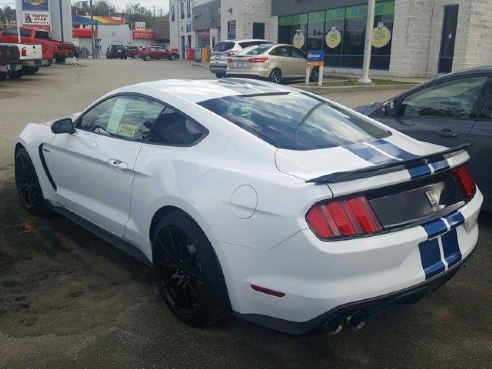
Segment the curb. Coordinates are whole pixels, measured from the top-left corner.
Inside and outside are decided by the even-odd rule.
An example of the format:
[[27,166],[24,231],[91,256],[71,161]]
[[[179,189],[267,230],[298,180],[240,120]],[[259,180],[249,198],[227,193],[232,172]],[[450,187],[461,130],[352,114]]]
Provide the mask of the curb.
[[310,92],[318,94],[338,92],[360,92],[369,91],[392,90],[396,90],[407,89],[419,85],[416,83],[404,83],[406,84],[382,85],[371,85],[349,86],[335,86],[331,87],[327,86],[322,87],[312,86],[307,86],[304,84],[294,84],[290,86],[301,89]]

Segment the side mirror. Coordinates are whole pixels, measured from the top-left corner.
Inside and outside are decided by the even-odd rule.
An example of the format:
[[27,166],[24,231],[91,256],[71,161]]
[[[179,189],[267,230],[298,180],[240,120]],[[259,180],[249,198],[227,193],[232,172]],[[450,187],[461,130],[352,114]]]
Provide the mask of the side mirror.
[[396,112],[396,105],[395,101],[391,100],[393,101],[388,101],[383,104],[382,109],[384,115],[389,116],[394,116]]
[[51,126],[51,129],[54,134],[64,134],[69,133],[67,134],[72,134],[76,131],[75,130],[73,126],[73,122],[71,118],[64,118],[54,122]]

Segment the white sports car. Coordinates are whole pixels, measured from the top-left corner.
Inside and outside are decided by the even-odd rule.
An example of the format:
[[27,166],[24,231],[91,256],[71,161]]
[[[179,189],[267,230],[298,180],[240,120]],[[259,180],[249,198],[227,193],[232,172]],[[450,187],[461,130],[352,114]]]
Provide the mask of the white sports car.
[[412,302],[445,283],[466,261],[476,246],[478,235],[477,219],[483,199],[465,165],[469,157],[463,146],[451,149],[419,142],[355,112],[310,93],[265,82],[239,79],[215,80],[164,80],[123,87],[103,96],[83,112],[51,123],[26,125],[15,146],[15,174],[18,193],[24,207],[37,215],[49,206],[155,268],[162,297],[177,317],[190,325],[202,325],[232,312],[245,319],[295,336],[319,329],[336,334],[345,327],[360,329],[368,317],[397,305]]

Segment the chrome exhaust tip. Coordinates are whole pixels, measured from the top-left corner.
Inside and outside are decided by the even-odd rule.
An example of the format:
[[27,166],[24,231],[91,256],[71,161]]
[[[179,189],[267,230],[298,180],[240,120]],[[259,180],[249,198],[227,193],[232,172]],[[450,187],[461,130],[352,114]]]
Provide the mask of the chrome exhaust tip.
[[323,324],[323,331],[327,332],[333,335],[337,334],[342,331],[344,324],[344,320],[342,316],[338,315],[334,315],[328,320]]
[[352,330],[356,331],[362,329],[364,326],[366,321],[366,317],[364,313],[362,311],[358,311],[348,316],[347,315],[346,322],[347,326],[349,326]]

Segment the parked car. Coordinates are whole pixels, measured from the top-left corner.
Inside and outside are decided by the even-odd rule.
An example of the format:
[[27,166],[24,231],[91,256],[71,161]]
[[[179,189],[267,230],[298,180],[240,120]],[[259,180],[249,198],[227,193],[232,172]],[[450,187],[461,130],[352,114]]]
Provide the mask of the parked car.
[[234,55],[245,48],[256,45],[266,44],[270,44],[271,42],[266,40],[258,39],[248,39],[246,40],[227,40],[218,42],[212,50],[211,55],[209,66],[209,70],[216,75],[217,78],[225,77],[228,64],[227,61],[229,57]]
[[2,43],[2,45],[7,45],[12,46],[18,48],[19,52],[19,56],[22,67],[21,69],[15,71],[11,70],[8,77],[16,79],[20,78],[24,75],[31,75],[37,73],[42,65],[42,49],[41,45],[29,44],[6,43]]
[[138,46],[127,46],[125,47],[126,51],[127,57],[136,58],[138,58],[139,57],[140,49]]
[[[234,56],[228,58],[228,66],[226,72],[226,76],[267,79],[275,83],[281,83],[284,81],[305,78],[306,72],[306,54],[301,50],[293,46],[285,44],[278,44],[274,45],[266,44],[265,45],[253,46],[239,52]],[[318,80],[319,71],[319,67],[312,68],[310,79],[313,81]]]
[[175,60],[179,58],[179,56],[177,52],[167,49],[163,47],[154,46],[150,47],[142,48],[139,53],[140,58],[146,61],[150,61],[152,59],[160,60],[164,59],[171,60]]
[[122,45],[110,45],[107,49],[106,54],[106,58],[109,59],[113,59],[117,58],[122,59],[127,59],[127,55],[126,48]]
[[210,80],[163,80],[119,88],[97,100],[84,111],[48,124],[28,124],[15,144],[15,181],[21,204],[30,212],[41,215],[47,205],[155,268],[161,295],[174,314],[185,323],[199,326],[226,316],[231,310],[244,319],[292,334],[303,334],[318,328],[335,334],[343,328],[361,329],[367,317],[397,305],[412,302],[441,286],[465,264],[477,244],[478,232],[477,218],[483,198],[465,166],[469,157],[464,147],[451,149],[414,140],[396,131],[314,94],[265,82],[230,78]]
[[[59,63],[64,62],[66,57],[78,57],[78,51],[74,44],[70,42],[64,42],[53,40],[50,33],[46,31],[27,27],[20,27],[21,39],[21,43],[26,44],[41,44],[43,49],[43,58],[42,65],[48,65],[52,63],[53,57]],[[1,42],[10,43],[18,43],[17,27],[9,27],[0,34]]]
[[467,149],[471,157],[469,167],[479,187],[484,195],[484,210],[492,212],[492,173],[489,169],[492,165],[491,155],[492,147],[492,67],[481,67],[452,73],[420,85],[387,101],[357,108],[356,110],[382,122],[387,125],[419,140],[450,147],[469,142],[473,144]]
[[16,73],[22,70],[22,65],[20,61],[20,57],[19,50],[17,46],[13,46],[2,44],[0,44],[0,81],[5,79],[12,73]]

